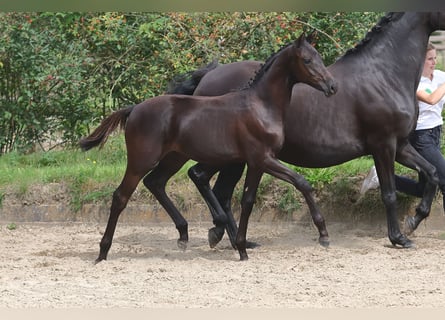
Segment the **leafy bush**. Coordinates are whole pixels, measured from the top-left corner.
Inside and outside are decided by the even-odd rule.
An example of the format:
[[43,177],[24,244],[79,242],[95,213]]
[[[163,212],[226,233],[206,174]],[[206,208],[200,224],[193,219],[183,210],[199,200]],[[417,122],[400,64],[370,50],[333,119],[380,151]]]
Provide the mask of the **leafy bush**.
[[32,13],[0,12],[0,109],[0,155],[15,150],[22,152],[32,152],[36,146],[45,151],[62,144],[73,145],[105,116],[124,105],[134,104],[153,96],[162,94],[173,75],[195,69],[215,59],[223,63],[249,59],[264,60],[283,45],[294,39],[303,31],[318,30],[316,46],[328,65],[332,63],[339,55],[359,41],[378,20],[381,13],[332,12],[328,13],[278,12],[232,12],[192,13],[174,12],[152,13],[129,13],[111,12],[99,13],[53,12]]

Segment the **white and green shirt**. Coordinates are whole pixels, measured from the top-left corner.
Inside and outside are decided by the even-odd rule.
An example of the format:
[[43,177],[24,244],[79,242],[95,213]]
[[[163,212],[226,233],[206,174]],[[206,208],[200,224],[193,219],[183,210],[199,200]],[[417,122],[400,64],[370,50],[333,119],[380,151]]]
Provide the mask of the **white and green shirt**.
[[[443,124],[442,111],[445,101],[445,97],[444,96],[437,104],[433,105],[428,104],[424,102],[419,101],[419,115],[416,130],[429,129],[439,126]],[[441,84],[445,83],[445,72],[438,70],[434,70],[433,75],[433,79],[431,80],[427,77],[422,76],[419,83],[418,91],[423,90],[430,94],[436,90]]]

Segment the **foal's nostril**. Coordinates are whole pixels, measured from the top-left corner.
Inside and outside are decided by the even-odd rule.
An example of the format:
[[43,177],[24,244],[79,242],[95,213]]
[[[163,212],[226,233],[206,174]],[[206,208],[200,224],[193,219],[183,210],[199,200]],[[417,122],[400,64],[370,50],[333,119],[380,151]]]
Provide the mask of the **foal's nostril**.
[[337,86],[335,82],[331,83],[330,89],[332,93],[336,93],[337,91]]
[[325,95],[329,97],[329,96],[334,95],[337,91],[337,86],[335,82],[331,81],[330,80],[326,87],[325,94]]

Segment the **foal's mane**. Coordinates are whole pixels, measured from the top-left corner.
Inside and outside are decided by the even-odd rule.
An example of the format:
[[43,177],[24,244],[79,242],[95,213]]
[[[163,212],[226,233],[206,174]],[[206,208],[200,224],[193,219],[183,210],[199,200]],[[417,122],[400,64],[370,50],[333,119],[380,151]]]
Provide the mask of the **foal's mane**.
[[278,55],[285,49],[292,45],[295,42],[293,41],[283,46],[270,56],[267,59],[261,66],[259,70],[256,71],[254,77],[250,79],[250,80],[245,87],[241,88],[241,90],[245,90],[250,88],[254,86],[262,77],[269,69],[275,60]]
[[341,58],[360,52],[374,37],[377,34],[383,31],[384,28],[391,22],[399,20],[404,14],[404,12],[390,12],[383,16],[380,20],[365,36],[356,46],[347,50],[344,55],[339,58]]

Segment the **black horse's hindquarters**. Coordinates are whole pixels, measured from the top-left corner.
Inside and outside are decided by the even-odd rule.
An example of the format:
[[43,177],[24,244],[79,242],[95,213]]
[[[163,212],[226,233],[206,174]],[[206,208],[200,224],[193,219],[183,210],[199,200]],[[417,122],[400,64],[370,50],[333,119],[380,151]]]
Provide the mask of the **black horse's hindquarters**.
[[[396,196],[394,178],[394,160],[412,169],[422,171],[429,179],[424,195],[416,211],[415,217],[407,219],[407,231],[412,231],[429,213],[436,189],[437,179],[434,167],[423,159],[408,142],[408,135],[416,121],[416,102],[415,93],[421,74],[429,36],[434,30],[445,29],[445,12],[409,12],[407,13],[390,13],[383,17],[361,43],[347,53],[328,68],[339,83],[339,92],[331,98],[326,99],[312,89],[303,89],[295,94],[295,89],[285,120],[286,142],[281,153],[286,154],[285,161],[294,165],[307,166],[307,159],[314,160],[308,167],[324,167],[341,163],[370,153],[374,158],[381,187],[382,199],[385,205],[388,224],[388,235],[392,244],[408,248],[414,244],[401,233],[396,213]],[[220,94],[235,89],[242,82],[248,82],[251,75],[243,78],[240,70],[242,66],[239,62],[230,75],[231,64],[220,66],[203,77],[197,87],[194,94],[209,95],[216,91]],[[219,174],[213,190],[215,195],[202,193],[208,204],[213,207],[212,212],[220,206],[211,200],[216,197],[229,217],[232,216],[230,200],[234,187],[242,173],[242,165],[223,168]],[[218,69],[224,67],[225,76],[219,81],[216,77],[211,82],[211,74],[218,74]],[[386,99],[379,99],[385,103],[377,105],[370,102],[377,101],[382,92],[387,93]],[[193,175],[207,176],[196,167],[189,172]],[[229,235],[236,233],[236,224],[228,224]],[[200,183],[208,185],[208,181],[200,179]],[[209,190],[201,185],[198,189]],[[216,229],[221,227],[217,220]],[[382,127],[390,128],[383,132]],[[213,218],[218,219],[221,213]],[[315,161],[322,161],[318,165]]]

